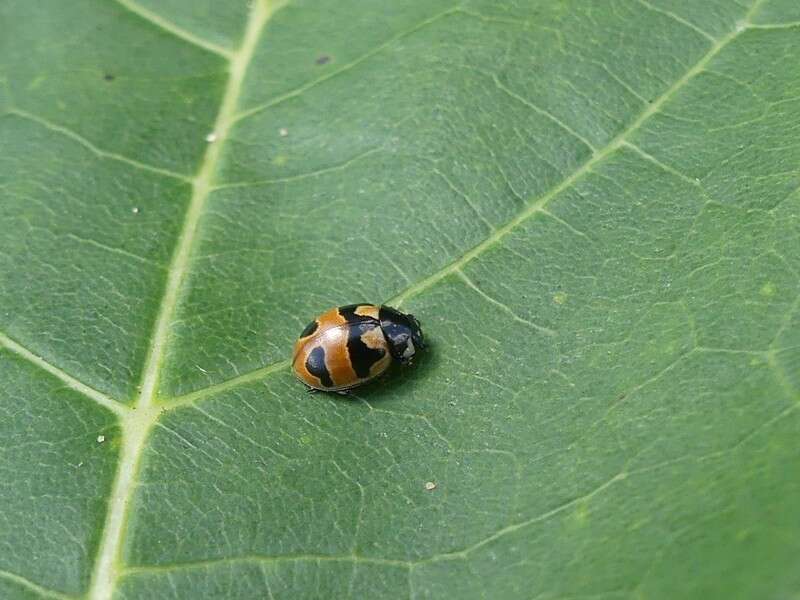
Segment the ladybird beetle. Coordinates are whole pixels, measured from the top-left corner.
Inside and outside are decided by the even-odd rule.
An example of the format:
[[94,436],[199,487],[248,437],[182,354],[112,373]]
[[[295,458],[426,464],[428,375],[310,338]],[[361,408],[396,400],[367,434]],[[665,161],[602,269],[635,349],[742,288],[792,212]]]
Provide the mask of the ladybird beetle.
[[418,350],[424,348],[423,336],[417,318],[385,305],[353,304],[328,310],[305,327],[295,345],[292,362],[294,374],[312,389],[325,391],[342,392],[358,386],[383,374],[394,361],[409,364]]

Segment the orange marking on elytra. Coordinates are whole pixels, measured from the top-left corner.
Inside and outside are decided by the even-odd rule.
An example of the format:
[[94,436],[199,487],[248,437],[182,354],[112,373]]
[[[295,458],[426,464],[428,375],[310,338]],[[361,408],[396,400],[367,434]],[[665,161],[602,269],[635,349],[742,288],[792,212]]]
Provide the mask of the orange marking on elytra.
[[379,318],[379,307],[372,305],[361,305],[354,310],[355,314],[361,316],[369,317],[378,320]]

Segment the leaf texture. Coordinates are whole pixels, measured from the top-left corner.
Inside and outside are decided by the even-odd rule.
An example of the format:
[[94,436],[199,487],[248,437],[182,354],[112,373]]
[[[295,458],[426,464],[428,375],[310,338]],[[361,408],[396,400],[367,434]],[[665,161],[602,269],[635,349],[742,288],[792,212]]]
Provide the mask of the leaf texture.
[[[422,1],[374,2],[121,0],[5,1],[0,14],[0,349],[0,598],[162,598],[789,598],[800,591],[800,328],[800,10],[794,0]],[[287,368],[291,343],[307,321],[327,307],[360,301],[399,305],[419,317],[432,347],[413,369],[399,371],[347,399],[307,394]]]

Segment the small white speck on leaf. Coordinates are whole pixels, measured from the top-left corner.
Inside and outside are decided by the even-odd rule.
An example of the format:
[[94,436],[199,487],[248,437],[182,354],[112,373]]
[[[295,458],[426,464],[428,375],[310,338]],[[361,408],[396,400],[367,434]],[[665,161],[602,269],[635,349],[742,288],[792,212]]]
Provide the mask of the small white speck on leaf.
[[213,132],[210,133],[205,136],[205,141],[209,143],[213,143],[217,138],[217,134]]
[[105,440],[105,436],[103,435],[99,435],[97,438],[97,442],[99,443],[103,443]]
[[138,214],[140,211],[141,210],[137,207],[133,207],[131,210],[132,213],[134,214]]
[[436,489],[437,488],[437,484],[436,483],[432,481],[427,481],[424,486],[427,491],[432,491]]
[[282,137],[284,137],[288,136],[288,132],[289,133],[287,128],[280,128],[279,131],[279,135]]

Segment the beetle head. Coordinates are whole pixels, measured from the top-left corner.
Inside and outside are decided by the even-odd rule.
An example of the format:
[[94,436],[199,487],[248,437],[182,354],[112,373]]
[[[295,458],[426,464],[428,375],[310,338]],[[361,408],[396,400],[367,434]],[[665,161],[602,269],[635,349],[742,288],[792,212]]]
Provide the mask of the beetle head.
[[404,313],[387,306],[381,306],[379,315],[381,328],[388,343],[390,352],[393,358],[405,364],[410,362],[415,356],[417,351],[425,347],[423,336],[419,322],[413,315]]

